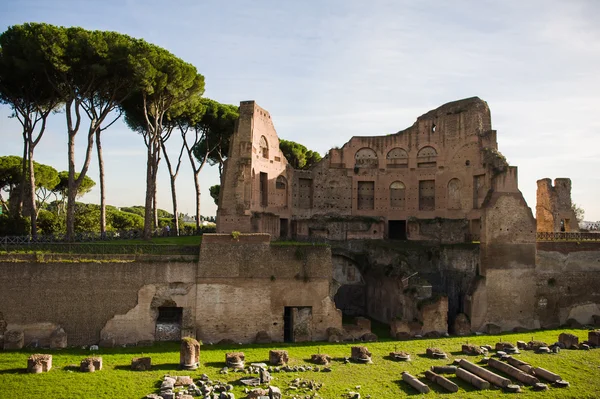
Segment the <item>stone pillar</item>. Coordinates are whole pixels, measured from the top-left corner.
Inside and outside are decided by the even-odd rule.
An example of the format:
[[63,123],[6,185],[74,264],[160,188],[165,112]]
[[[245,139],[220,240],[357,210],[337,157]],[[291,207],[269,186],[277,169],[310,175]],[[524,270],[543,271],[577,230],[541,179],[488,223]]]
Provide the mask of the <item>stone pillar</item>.
[[460,368],[461,367],[499,387],[505,388],[512,383],[507,379],[489,371],[470,362],[465,360],[464,358],[459,361]]
[[456,376],[472,385],[476,388],[480,390],[490,389],[490,383],[487,381],[473,374],[462,368],[458,368],[456,371]]
[[408,373],[409,372],[404,371],[403,373],[402,371],[402,380],[406,382],[412,387],[416,389],[419,392],[424,394],[429,392],[431,390],[430,389],[427,385],[420,381],[416,378]]
[[442,376],[438,375],[432,371],[426,369],[425,374],[426,378],[431,381],[436,383],[441,386],[445,389],[450,392],[457,392],[458,390],[458,386],[454,383],[446,378]]
[[533,386],[539,382],[539,380],[533,376],[525,373],[518,369],[493,358],[489,358],[487,365],[491,367],[500,371],[508,375],[525,384]]
[[226,363],[227,367],[235,369],[242,369],[244,368],[245,356],[243,352],[229,352],[231,353],[226,353]]
[[199,342],[195,339],[190,337],[186,337],[181,340],[180,353],[180,368],[187,370],[194,370],[198,368],[199,364],[200,346]]

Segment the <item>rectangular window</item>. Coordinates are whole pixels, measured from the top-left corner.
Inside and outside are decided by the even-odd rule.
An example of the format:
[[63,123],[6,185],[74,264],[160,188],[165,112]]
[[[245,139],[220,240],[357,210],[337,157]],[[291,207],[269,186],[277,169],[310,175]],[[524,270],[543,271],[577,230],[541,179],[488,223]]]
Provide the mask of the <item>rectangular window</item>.
[[312,206],[312,196],[313,198],[312,189],[312,179],[299,178],[299,197],[298,204],[299,208],[304,209],[310,209]]
[[370,210],[374,209],[374,182],[370,181],[362,181],[358,182],[357,191],[357,209],[362,210]]
[[428,211],[435,210],[435,180],[425,180],[419,182],[419,210]]
[[260,200],[261,206],[266,207],[268,206],[268,174],[261,171],[260,176]]

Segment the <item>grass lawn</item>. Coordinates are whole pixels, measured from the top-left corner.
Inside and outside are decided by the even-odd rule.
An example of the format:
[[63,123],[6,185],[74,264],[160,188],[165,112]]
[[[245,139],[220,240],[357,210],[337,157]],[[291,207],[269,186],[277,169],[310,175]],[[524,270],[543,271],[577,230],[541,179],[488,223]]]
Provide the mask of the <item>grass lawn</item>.
[[[93,354],[103,357],[104,369],[94,373],[80,373],[74,366],[91,353],[86,349],[71,349],[59,351],[36,350],[35,353],[53,353],[53,369],[47,374],[25,374],[26,361],[31,351],[0,352],[0,398],[116,398],[139,399],[150,393],[158,393],[159,382],[164,374],[189,375],[196,379],[204,372],[214,381],[233,382],[236,399],[245,397],[242,386],[236,381],[248,375],[239,373],[219,374],[219,370],[224,366],[225,353],[229,351],[244,351],[247,365],[253,362],[267,362],[269,349],[287,349],[290,356],[290,365],[309,364],[310,356],[318,352],[328,354],[334,358],[331,373],[308,371],[300,373],[273,373],[272,385],[280,387],[285,398],[304,397],[309,394],[287,389],[290,381],[299,378],[321,382],[325,384],[318,394],[324,398],[342,398],[348,391],[356,391],[359,384],[362,398],[370,395],[372,399],[411,397],[484,398],[506,397],[512,395],[498,390],[477,391],[454,376],[448,377],[460,386],[459,393],[451,394],[424,379],[423,372],[433,365],[450,364],[454,358],[466,358],[477,363],[481,357],[468,357],[460,353],[461,343],[488,344],[493,346],[498,341],[541,340],[550,344],[555,342],[560,332],[570,332],[578,336],[581,342],[587,338],[587,330],[551,330],[496,336],[477,336],[401,341],[386,340],[381,342],[365,344],[373,354],[373,364],[344,364],[340,359],[349,356],[351,344],[308,343],[304,344],[237,345],[230,346],[203,345],[201,351],[201,367],[195,371],[178,371],[179,343],[165,343],[143,348],[139,347],[111,349],[103,349]],[[551,387],[547,392],[535,392],[529,387],[524,387],[518,398],[600,398],[600,349],[590,351],[576,350],[564,350],[557,354],[536,354],[530,351],[522,351],[518,358],[557,373],[572,385],[563,389]],[[401,373],[405,370],[426,382],[432,390],[429,394],[421,395],[401,380]],[[152,357],[153,370],[146,372],[129,371],[130,359],[142,355]],[[395,362],[387,359],[388,353],[397,349],[408,351],[414,359],[408,363]],[[423,356],[427,347],[439,347],[449,355],[449,360],[433,360]]]

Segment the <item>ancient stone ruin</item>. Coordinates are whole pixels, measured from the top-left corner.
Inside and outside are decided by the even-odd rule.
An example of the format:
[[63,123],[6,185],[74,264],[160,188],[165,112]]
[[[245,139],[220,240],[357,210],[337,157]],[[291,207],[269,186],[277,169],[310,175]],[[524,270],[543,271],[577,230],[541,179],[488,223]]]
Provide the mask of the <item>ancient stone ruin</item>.
[[100,357],[89,357],[84,359],[83,359],[80,364],[80,371],[83,372],[93,372],[102,370],[103,363],[102,362],[102,358]]
[[434,359],[446,359],[447,357],[446,353],[441,350],[442,349],[436,348],[427,348],[426,351],[426,355],[431,358]]
[[140,357],[138,358],[133,358],[131,362],[131,370],[136,371],[147,371],[151,370],[151,358],[149,357]]
[[28,358],[27,365],[27,373],[41,373],[50,371],[52,367],[52,355],[44,354],[33,354]]
[[331,358],[329,355],[325,354],[313,354],[311,357],[311,362],[316,363],[314,364],[322,365],[326,366],[330,364]]
[[24,344],[24,335],[23,331],[9,330],[4,335],[4,350],[18,350],[23,348]]
[[372,363],[371,357],[372,355],[371,353],[366,347],[362,346],[354,346],[352,347],[351,348],[351,359],[356,362],[361,363]]
[[289,360],[288,353],[286,350],[270,350],[269,353],[269,361],[271,365],[278,366],[282,366],[287,364]]
[[181,340],[180,351],[180,368],[187,370],[194,370],[198,368],[199,364],[200,348],[200,343],[195,339],[190,337],[186,337]]
[[560,333],[559,338],[558,342],[559,342],[564,345],[564,349],[578,349],[579,347],[579,338],[575,335],[568,333]]
[[229,352],[231,353],[226,353],[226,363],[227,367],[234,369],[242,369],[244,368],[245,356],[243,352]]

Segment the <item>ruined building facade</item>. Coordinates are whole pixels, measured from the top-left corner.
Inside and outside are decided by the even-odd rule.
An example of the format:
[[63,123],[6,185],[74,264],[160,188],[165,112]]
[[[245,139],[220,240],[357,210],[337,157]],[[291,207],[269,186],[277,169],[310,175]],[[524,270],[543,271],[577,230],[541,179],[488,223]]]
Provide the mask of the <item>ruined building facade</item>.
[[293,170],[279,149],[279,142],[270,114],[252,101],[240,103],[240,118],[231,143],[229,158],[225,167],[217,217],[218,232],[265,232],[276,238],[324,238],[333,240],[394,238],[415,240],[432,239],[443,242],[463,242],[466,237],[480,237],[482,213],[487,205],[486,197],[495,190],[518,193],[516,167],[510,167],[498,151],[496,131],[492,129],[490,111],[486,103],[477,97],[446,104],[419,117],[413,126],[394,134],[372,137],[353,137],[341,149],[331,149],[323,159],[309,170]]
[[[576,229],[568,179],[538,181],[537,224],[517,185],[517,168],[509,165],[498,151],[488,105],[477,97],[446,104],[419,117],[412,127],[391,135],[375,137],[354,137],[341,148],[330,150],[327,156],[309,170],[293,170],[279,149],[279,141],[270,114],[251,101],[241,103],[239,118],[222,178],[217,219],[219,234],[206,234],[196,255],[169,257],[115,257],[114,261],[84,261],[73,255],[64,262],[60,256],[0,255],[0,342],[9,331],[23,331],[25,344],[47,345],[57,331],[68,336],[70,345],[101,344],[109,346],[193,336],[206,342],[249,342],[358,339],[368,330],[366,318],[351,326],[342,325],[342,316],[366,316],[390,325],[394,337],[505,331],[556,327],[565,324],[600,322],[600,241],[591,236],[585,241],[555,239]],[[327,240],[328,246],[273,241],[277,238],[319,241]],[[536,238],[536,232],[548,233],[546,240]]]

